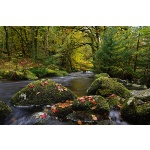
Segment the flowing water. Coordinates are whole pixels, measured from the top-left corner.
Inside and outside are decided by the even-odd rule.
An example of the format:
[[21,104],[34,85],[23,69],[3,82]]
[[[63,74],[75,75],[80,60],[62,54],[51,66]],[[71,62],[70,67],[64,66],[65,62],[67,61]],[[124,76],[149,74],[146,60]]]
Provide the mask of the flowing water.
[[[32,117],[31,117],[34,113],[38,111],[42,111],[42,109],[38,108],[33,109],[35,110],[25,109],[24,107],[24,109],[16,107],[10,105],[10,100],[13,94],[14,94],[20,90],[32,81],[31,80],[29,81],[16,81],[18,82],[2,81],[0,83],[0,99],[1,99],[7,103],[12,108],[13,112],[6,120],[4,123],[4,125],[23,125],[32,124]],[[78,72],[76,73],[72,73],[67,76],[61,77],[55,77],[49,78],[65,86],[71,90],[76,94],[79,96],[81,96],[86,95],[86,91],[89,86],[90,86],[94,79],[93,77],[93,73],[91,72],[84,73],[82,72]],[[115,124],[128,124],[127,122],[120,120],[119,115],[119,111],[117,110],[112,109],[110,112],[110,117],[114,118]],[[49,118],[47,122],[47,124],[58,125],[62,125],[69,124],[66,122],[62,122],[58,120],[55,118]]]

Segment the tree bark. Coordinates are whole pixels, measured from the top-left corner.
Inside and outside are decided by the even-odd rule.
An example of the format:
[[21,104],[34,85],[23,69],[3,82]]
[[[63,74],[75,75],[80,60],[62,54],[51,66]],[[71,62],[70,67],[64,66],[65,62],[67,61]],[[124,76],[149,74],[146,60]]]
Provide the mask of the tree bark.
[[5,39],[6,43],[5,41],[6,45],[5,46],[6,48],[9,61],[11,60],[11,57],[9,43],[9,38],[8,27],[6,26],[4,26],[5,34]]
[[[136,72],[137,67],[138,55],[138,54],[135,55],[134,68],[134,72]],[[139,44],[140,34],[139,32],[138,37],[137,43],[136,52],[138,52],[139,48]]]

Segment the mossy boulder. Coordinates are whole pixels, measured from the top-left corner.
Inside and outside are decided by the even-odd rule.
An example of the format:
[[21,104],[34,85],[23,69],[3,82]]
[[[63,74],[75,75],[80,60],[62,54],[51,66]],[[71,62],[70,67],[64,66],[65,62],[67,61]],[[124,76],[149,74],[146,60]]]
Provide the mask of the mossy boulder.
[[60,84],[57,83],[49,79],[41,79],[43,80],[39,80],[32,82],[25,87],[20,91],[13,95],[11,99],[11,103],[16,106],[20,106],[43,105],[50,105],[54,103],[63,102],[64,102],[69,99],[70,100],[74,100],[76,96],[72,91],[65,87]]
[[2,123],[9,115],[12,111],[12,109],[4,102],[0,100],[0,123]]
[[104,119],[101,115],[90,112],[84,111],[76,111],[72,113],[71,112],[68,116],[67,114],[67,119],[70,121],[74,122],[74,124],[82,125],[93,124],[98,124],[98,122],[102,121],[100,120],[104,120]]
[[129,96],[131,95],[129,90],[120,83],[119,83],[111,78],[105,77],[101,77],[97,79],[91,84],[92,85],[88,88],[87,93],[87,95],[100,95],[104,97],[110,96],[111,94],[115,94],[123,98],[131,97]]
[[95,74],[95,78],[104,77],[111,77],[106,73],[102,73],[98,74]]
[[[58,117],[60,119],[64,121],[68,120],[72,121],[76,123],[76,120],[74,117],[78,118],[77,120],[81,120],[84,123],[92,123],[97,122],[100,120],[104,119],[108,119],[109,114],[110,110],[109,106],[107,102],[103,97],[99,96],[82,96],[84,97],[79,97],[79,98],[72,101],[71,100],[67,100],[66,102],[61,103],[57,103],[51,106],[51,107],[48,112],[49,115]],[[78,112],[82,112],[81,114],[79,113],[78,115]]]
[[100,114],[100,115],[105,116],[105,117],[109,115],[110,109],[108,104],[106,100],[106,99],[101,96],[100,96],[94,95],[96,96],[86,96],[80,97],[77,99],[73,101],[72,106],[73,110],[78,111],[82,110]]
[[122,105],[125,100],[126,99],[122,98],[121,97],[114,94],[110,95],[108,98],[107,96],[107,101],[110,107],[110,108],[119,109],[120,109]]
[[[69,100],[66,100],[65,102],[53,104],[48,112],[49,115],[52,115],[57,117],[62,120],[66,120],[66,116],[71,113],[73,112],[72,105],[73,101]],[[47,109],[48,111],[48,108]]]
[[130,98],[124,102],[124,103],[121,109],[121,114],[122,118],[134,124],[150,124],[150,102],[149,100],[145,101],[145,102],[137,98],[133,97]]

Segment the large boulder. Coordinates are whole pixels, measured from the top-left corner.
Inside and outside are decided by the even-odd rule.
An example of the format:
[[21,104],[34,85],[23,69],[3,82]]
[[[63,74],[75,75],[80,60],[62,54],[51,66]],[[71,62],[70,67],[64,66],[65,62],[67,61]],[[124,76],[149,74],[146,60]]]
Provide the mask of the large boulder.
[[113,79],[111,78],[105,77],[101,77],[97,79],[91,84],[92,85],[88,88],[87,93],[87,95],[100,95],[104,97],[107,97],[111,95],[111,94],[115,94],[123,98],[131,97],[129,96],[131,95],[129,90],[120,83],[119,83]]
[[75,123],[73,124],[80,124],[82,121],[82,124],[90,123],[91,124],[96,124],[100,121],[102,120],[109,119],[110,108],[107,102],[103,97],[97,95],[95,96],[83,96],[76,99],[72,101],[67,101],[63,103],[57,103],[51,106],[51,107],[48,112],[49,115],[51,116],[55,116],[64,121],[71,121]]
[[9,115],[12,111],[10,107],[4,102],[0,100],[0,124],[3,123],[3,122]]
[[57,83],[49,79],[41,79],[43,80],[38,80],[33,82],[29,84],[20,91],[13,95],[11,99],[11,101],[12,105],[19,106],[31,106],[31,105],[35,106],[40,105],[40,106],[45,105],[50,105],[54,103],[63,102],[67,100],[74,100],[76,96],[73,92],[60,84]]
[[144,99],[142,100],[139,98],[132,97],[127,100],[126,100],[122,106],[121,110],[121,114],[122,118],[134,124],[150,124],[150,99]]

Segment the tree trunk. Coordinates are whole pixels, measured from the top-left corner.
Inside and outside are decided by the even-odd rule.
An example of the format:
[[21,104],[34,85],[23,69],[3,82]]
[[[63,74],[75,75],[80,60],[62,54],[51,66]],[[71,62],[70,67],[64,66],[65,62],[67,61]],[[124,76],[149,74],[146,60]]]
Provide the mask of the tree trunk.
[[34,63],[35,59],[35,26],[31,26],[31,37],[32,41],[31,54],[31,58]]
[[7,54],[10,62],[11,58],[10,50],[9,43],[9,38],[8,27],[6,26],[4,26],[5,34],[6,46],[5,44],[7,52]]
[[[136,72],[137,66],[138,54],[135,55],[134,68],[134,72]],[[136,52],[138,52],[139,48],[139,44],[140,34],[139,32],[138,37],[137,43]]]

